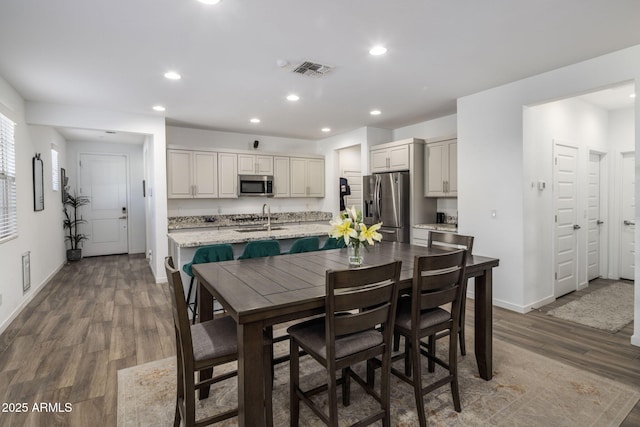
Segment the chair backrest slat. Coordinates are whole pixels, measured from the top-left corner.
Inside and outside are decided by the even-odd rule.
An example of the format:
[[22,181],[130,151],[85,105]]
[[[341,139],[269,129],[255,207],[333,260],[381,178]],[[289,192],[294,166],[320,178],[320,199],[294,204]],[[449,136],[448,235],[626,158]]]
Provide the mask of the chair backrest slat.
[[464,248],[454,251],[433,255],[415,257],[412,290],[412,322],[417,322],[421,311],[434,308],[452,302],[452,316],[458,316],[460,308],[461,295],[467,252]]
[[456,248],[467,250],[470,256],[472,253],[474,237],[470,236],[453,233],[430,231],[429,233],[428,246],[431,247]]
[[[397,286],[400,274],[401,260],[386,264],[360,268],[326,272],[326,314],[327,354],[329,359],[335,356],[335,338],[340,336],[370,330],[381,324],[388,325],[393,323],[397,299]],[[385,342],[390,342],[392,326],[384,328]]]

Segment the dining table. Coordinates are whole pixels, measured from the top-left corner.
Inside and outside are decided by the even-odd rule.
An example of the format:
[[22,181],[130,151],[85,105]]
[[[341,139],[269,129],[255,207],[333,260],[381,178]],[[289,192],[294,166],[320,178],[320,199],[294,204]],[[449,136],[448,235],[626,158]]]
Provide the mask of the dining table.
[[[265,348],[264,331],[268,328],[285,322],[325,313],[325,271],[349,268],[347,248],[337,249],[193,265],[193,271],[198,281],[198,309],[200,322],[212,319],[214,314],[214,297],[237,323],[238,351],[238,426],[264,426],[266,422],[265,404],[271,405],[264,397],[265,380],[264,365]],[[468,255],[464,276],[475,279],[474,330],[476,359],[480,377],[486,380],[492,379],[492,270],[499,265],[499,259],[482,256]],[[402,261],[399,290],[405,292],[411,289],[414,257],[442,253],[443,249],[432,248],[396,242],[383,242],[366,247],[363,266],[381,264],[397,260]],[[200,398],[207,398],[209,389],[200,389]],[[212,376],[212,371],[202,371],[200,379]]]

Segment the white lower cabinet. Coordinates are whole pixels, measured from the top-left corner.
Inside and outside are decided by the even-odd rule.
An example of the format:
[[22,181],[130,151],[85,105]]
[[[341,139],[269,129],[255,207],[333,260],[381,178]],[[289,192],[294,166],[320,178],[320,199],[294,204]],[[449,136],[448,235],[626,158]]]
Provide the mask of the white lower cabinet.
[[431,232],[429,230],[422,228],[413,228],[413,233],[412,244],[422,246],[428,247],[429,232]]

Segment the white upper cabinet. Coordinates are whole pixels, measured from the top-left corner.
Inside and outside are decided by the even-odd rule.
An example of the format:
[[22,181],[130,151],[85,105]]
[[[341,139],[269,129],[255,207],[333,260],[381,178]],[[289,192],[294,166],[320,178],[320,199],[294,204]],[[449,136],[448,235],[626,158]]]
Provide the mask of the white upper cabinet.
[[324,197],[325,193],[324,184],[325,174],[324,159],[290,157],[290,197]]
[[274,156],[274,197],[290,197],[290,157],[284,157]]
[[167,155],[168,171],[167,175],[168,187],[168,198],[214,198],[218,197],[218,192],[217,153],[213,152],[207,152],[180,150],[168,150]]
[[457,139],[449,139],[442,141],[427,143],[425,153],[425,164],[427,165],[425,173],[425,197],[457,197]]
[[410,165],[409,144],[405,144],[395,146],[380,148],[373,147],[370,151],[371,171],[373,173],[406,170],[410,170]]
[[237,173],[240,175],[274,175],[274,157],[269,155],[239,154],[237,156],[237,165],[238,169]]
[[219,168],[218,172],[219,186],[219,198],[237,198],[238,172],[237,164],[238,160],[238,155],[234,153],[219,153],[218,164]]

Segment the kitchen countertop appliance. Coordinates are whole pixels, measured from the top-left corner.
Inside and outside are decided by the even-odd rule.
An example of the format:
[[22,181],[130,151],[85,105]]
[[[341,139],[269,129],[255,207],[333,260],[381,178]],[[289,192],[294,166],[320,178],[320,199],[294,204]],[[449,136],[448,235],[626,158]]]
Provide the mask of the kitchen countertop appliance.
[[375,174],[363,177],[363,220],[366,225],[371,225],[382,221],[383,225],[379,231],[382,235],[384,241],[396,241],[406,243],[410,243],[410,209],[409,172],[392,172]]

